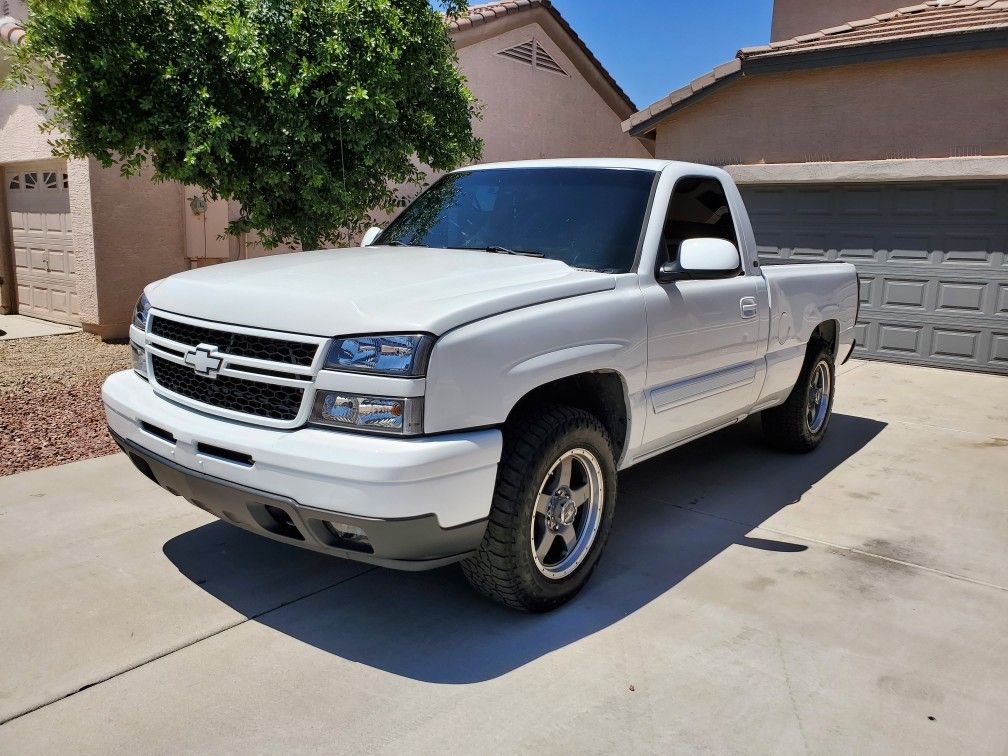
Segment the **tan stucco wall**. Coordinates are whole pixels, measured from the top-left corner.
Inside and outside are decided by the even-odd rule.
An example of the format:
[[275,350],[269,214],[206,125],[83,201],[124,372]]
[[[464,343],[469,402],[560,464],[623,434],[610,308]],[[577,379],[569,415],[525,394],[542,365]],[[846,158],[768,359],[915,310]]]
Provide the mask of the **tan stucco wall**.
[[117,169],[103,169],[92,161],[90,165],[95,257],[97,273],[98,322],[89,328],[104,338],[126,337],[136,299],[146,284],[189,267],[185,253],[185,239],[182,210],[183,190],[178,183],[152,183],[146,174],[130,179],[123,178]]
[[772,40],[781,40],[839,25],[847,21],[864,19],[902,7],[915,4],[896,0],[775,0],[774,5],[771,35]]
[[41,94],[35,89],[10,89],[0,88],[0,164],[8,164],[20,161],[51,159],[51,151],[48,145],[48,136],[40,132],[39,127],[43,119],[40,109]]
[[657,157],[726,165],[739,164],[850,161],[1008,154],[1008,89],[1001,85],[1004,70],[1008,70],[1008,51],[997,50],[744,77],[672,114],[657,127]]
[[[574,64],[539,24],[535,22],[465,47],[458,51],[460,66],[474,94],[483,105],[483,119],[475,124],[475,131],[486,142],[483,162],[506,160],[569,157],[651,157],[639,141],[622,133],[621,119],[584,78]],[[534,37],[570,76],[532,68],[516,61],[497,55],[498,51],[527,42]]]

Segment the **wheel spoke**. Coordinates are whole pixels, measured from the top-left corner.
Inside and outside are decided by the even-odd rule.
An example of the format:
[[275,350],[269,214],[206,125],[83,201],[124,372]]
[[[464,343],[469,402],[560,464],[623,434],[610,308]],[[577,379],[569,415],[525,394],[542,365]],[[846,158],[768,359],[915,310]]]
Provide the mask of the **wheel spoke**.
[[570,553],[576,544],[577,540],[577,534],[573,526],[569,525],[562,530],[557,534],[563,539],[566,549],[566,553]]
[[545,559],[551,548],[557,536],[556,533],[548,528],[547,527],[541,540],[536,547],[536,555],[540,563],[545,564]]
[[561,463],[559,474],[559,486],[569,487],[571,483],[572,475],[573,461],[573,457],[566,457]]
[[535,512],[545,515],[552,497],[550,494],[540,493],[536,501]]
[[579,507],[588,502],[591,494],[591,484],[585,483],[582,487],[571,492],[571,497],[576,506]]

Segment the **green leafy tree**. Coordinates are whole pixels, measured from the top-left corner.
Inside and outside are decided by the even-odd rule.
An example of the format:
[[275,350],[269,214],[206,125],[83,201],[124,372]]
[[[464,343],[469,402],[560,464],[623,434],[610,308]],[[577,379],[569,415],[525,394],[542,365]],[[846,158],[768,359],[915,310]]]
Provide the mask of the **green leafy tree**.
[[[343,231],[359,228],[373,208],[391,210],[396,201],[395,184],[420,184],[426,169],[445,171],[476,159],[483,148],[470,126],[478,108],[460,72],[444,19],[426,0],[30,0],[25,39],[17,48],[11,80],[16,86],[37,85],[43,87],[54,153],[67,158],[92,156],[106,167],[119,165],[124,175],[134,175],[149,164],[156,180],[171,180],[203,188],[208,197],[239,201],[243,214],[227,228],[230,234],[256,230],[267,246],[299,240],[308,250],[339,240]],[[450,17],[465,12],[467,0],[449,0],[441,5]]]

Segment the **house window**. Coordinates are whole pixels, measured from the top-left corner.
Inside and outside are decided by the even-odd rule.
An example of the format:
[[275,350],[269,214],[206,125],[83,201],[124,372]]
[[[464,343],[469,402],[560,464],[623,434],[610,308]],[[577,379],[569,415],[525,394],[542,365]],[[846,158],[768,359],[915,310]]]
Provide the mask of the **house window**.
[[38,174],[34,172],[30,172],[23,174],[24,182],[24,190],[33,190],[37,188],[38,178]]
[[62,176],[62,185],[64,189],[69,189],[68,175],[67,173],[63,173]]
[[43,180],[46,189],[58,189],[57,176],[56,172],[50,172],[46,171],[48,172],[43,172]]
[[9,180],[9,184],[8,188],[11,190],[16,190],[20,189],[20,174],[13,174]]

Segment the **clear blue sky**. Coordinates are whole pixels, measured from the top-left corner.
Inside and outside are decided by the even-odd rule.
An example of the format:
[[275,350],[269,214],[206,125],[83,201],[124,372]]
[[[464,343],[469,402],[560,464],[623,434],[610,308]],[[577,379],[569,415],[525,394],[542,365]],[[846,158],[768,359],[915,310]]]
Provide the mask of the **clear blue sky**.
[[554,5],[639,107],[644,107],[720,64],[734,57],[739,48],[769,42],[773,0],[552,0]]

